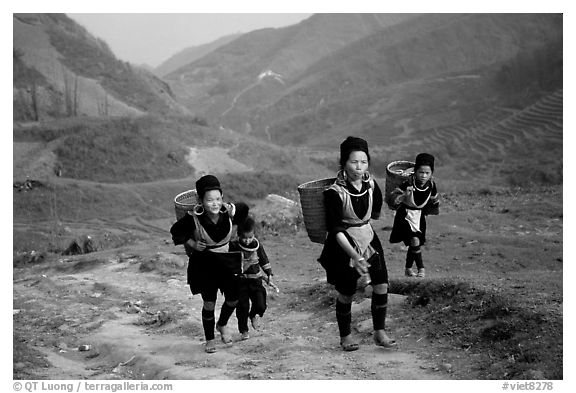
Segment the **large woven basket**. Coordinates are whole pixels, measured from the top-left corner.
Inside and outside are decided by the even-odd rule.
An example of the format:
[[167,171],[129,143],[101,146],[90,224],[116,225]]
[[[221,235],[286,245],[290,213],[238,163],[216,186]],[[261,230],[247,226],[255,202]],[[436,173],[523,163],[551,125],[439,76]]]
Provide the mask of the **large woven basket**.
[[410,161],[394,161],[387,165],[386,170],[385,198],[385,201],[390,209],[396,209],[392,202],[391,195],[393,190],[402,184],[414,171],[415,163]]
[[175,212],[177,220],[178,220],[186,215],[188,211],[192,211],[198,203],[198,196],[196,190],[192,189],[181,193],[176,196],[174,200],[175,206]]
[[331,186],[335,182],[336,178],[327,178],[304,183],[298,186],[298,190],[300,198],[305,227],[307,231],[309,239],[313,242],[323,244],[326,238],[327,230],[326,231],[325,213],[323,192]]

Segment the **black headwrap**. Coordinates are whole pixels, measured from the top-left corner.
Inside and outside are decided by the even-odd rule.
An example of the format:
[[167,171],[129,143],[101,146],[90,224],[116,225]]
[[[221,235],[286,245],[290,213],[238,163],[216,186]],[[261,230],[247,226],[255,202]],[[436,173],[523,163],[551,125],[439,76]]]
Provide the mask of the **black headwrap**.
[[347,139],[342,142],[340,146],[340,164],[343,168],[348,159],[351,152],[356,151],[361,151],[365,152],[368,158],[368,161],[370,161],[370,157],[368,147],[368,143],[364,139],[352,136],[348,136]]
[[219,180],[215,176],[211,175],[205,175],[196,181],[196,190],[200,199],[202,199],[207,191],[213,190],[217,190],[222,191]]
[[433,173],[434,169],[434,160],[435,160],[433,155],[426,153],[421,153],[416,156],[415,163],[415,170],[421,166],[425,165],[430,167],[430,168]]

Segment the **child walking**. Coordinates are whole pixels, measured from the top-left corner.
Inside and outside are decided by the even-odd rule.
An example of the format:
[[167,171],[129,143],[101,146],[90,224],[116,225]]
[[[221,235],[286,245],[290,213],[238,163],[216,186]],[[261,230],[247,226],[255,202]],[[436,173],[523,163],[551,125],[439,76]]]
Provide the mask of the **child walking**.
[[236,315],[238,323],[238,329],[241,334],[241,340],[249,339],[248,318],[250,318],[252,327],[258,331],[260,327],[259,322],[267,308],[266,299],[266,291],[262,284],[262,280],[265,279],[268,285],[274,286],[271,279],[272,275],[272,271],[271,266],[263,246],[255,236],[255,223],[252,217],[248,217],[245,221],[239,224],[237,229],[238,239],[230,243],[230,251],[238,251],[242,253],[242,267],[243,273],[239,280],[239,297],[238,304],[236,308]]
[[[434,165],[434,156],[427,153],[421,153],[416,156],[415,162],[414,173],[397,188],[392,191],[392,203],[397,209],[390,237],[390,243],[396,243],[403,242],[408,247],[405,266],[405,275],[411,277],[425,277],[425,269],[423,261],[421,247],[426,241],[426,215],[437,215],[439,211],[439,202],[437,188],[433,179]],[[411,269],[415,261],[417,274]]]
[[[198,195],[199,203],[193,211],[189,212],[172,226],[170,231],[175,245],[183,244],[189,257],[187,272],[187,281],[193,295],[200,293],[203,301],[202,316],[202,323],[206,341],[204,350],[208,353],[216,352],[215,334],[214,329],[218,330],[224,343],[231,344],[232,340],[227,330],[226,325],[238,302],[239,286],[239,276],[241,272],[241,253],[229,253],[229,244],[233,231],[233,226],[245,220],[248,214],[249,207],[243,203],[232,204],[223,202],[223,193],[218,179],[210,174],[200,178],[196,183],[196,190]],[[217,323],[215,325],[215,308],[218,290],[224,294],[224,300]]]
[[388,337],[385,331],[385,325],[388,297],[388,275],[381,242],[371,226],[371,219],[378,219],[383,202],[381,190],[368,171],[370,158],[367,142],[360,138],[350,136],[340,144],[340,170],[337,174],[336,182],[324,192],[324,201],[328,234],[319,261],[326,271],[328,283],[333,284],[338,293],[335,308],[341,346],[344,351],[353,351],[359,349],[359,344],[351,332],[351,303],[357,287],[357,279],[368,274],[372,288],[371,310],[374,331],[373,338],[376,345],[390,348],[396,345],[396,341]]

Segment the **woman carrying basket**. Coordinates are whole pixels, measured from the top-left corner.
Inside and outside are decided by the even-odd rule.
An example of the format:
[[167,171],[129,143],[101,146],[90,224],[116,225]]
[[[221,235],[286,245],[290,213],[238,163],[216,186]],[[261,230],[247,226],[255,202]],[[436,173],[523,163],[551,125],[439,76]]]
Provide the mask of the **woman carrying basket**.
[[[243,222],[247,218],[249,207],[243,203],[232,204],[224,203],[222,199],[222,190],[218,179],[210,174],[200,178],[196,183],[196,190],[198,195],[199,203],[193,211],[189,212],[172,226],[170,231],[175,245],[183,244],[189,257],[187,273],[187,281],[193,294],[201,294],[203,302],[202,315],[202,322],[206,340],[205,350],[208,354],[216,351],[214,332],[215,327],[220,332],[222,341],[226,344],[233,342],[225,326],[238,303],[239,289],[239,276],[242,271],[242,256],[240,252],[232,253],[228,252],[229,244],[233,231],[233,226]],[[221,309],[218,321],[215,325],[215,306],[219,288],[223,293],[225,299]]]
[[383,202],[381,190],[378,185],[371,177],[368,171],[370,160],[367,142],[360,138],[349,136],[340,146],[340,170],[337,175],[336,182],[324,192],[324,201],[328,234],[319,261],[326,271],[328,283],[334,285],[338,293],[336,304],[336,317],[339,330],[341,348],[346,351],[353,351],[359,349],[359,342],[351,335],[351,305],[353,296],[357,288],[357,281],[362,275],[373,287],[371,308],[374,332],[373,338],[376,345],[390,348],[396,345],[395,341],[387,336],[385,328],[388,294],[388,274],[381,244],[370,223],[370,219],[378,219]]

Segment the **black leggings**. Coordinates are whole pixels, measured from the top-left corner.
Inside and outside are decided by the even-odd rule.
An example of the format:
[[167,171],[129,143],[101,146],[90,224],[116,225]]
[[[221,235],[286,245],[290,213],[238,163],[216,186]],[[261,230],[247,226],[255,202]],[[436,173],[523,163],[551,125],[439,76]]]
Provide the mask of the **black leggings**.
[[267,308],[266,297],[266,291],[262,284],[262,279],[253,279],[241,278],[240,281],[239,301],[236,310],[236,315],[238,322],[238,328],[240,332],[244,332],[248,331],[248,317],[253,318],[257,315],[262,317]]

